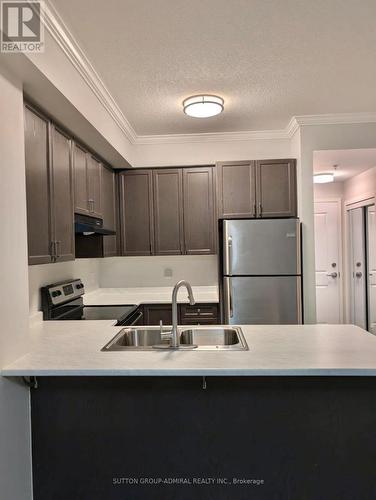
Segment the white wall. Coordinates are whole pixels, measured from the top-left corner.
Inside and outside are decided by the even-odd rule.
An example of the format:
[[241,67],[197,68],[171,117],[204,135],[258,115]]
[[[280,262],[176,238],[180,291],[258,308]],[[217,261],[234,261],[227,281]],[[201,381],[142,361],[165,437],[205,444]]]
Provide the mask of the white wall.
[[207,142],[199,141],[201,142],[168,142],[161,144],[136,144],[133,149],[132,158],[132,165],[136,167],[157,166],[214,164],[217,161],[230,161],[256,159],[285,158],[290,158],[290,139],[252,139],[250,140],[226,141],[227,140]]
[[[104,259],[100,264],[100,274],[99,281],[101,287],[119,287],[172,286],[178,281],[182,279],[186,279],[193,285],[218,285],[218,265],[216,256],[149,256],[147,257],[117,257]],[[164,276],[165,270],[172,270],[172,277],[167,277]]]
[[314,200],[317,201],[321,200],[325,200],[342,199],[344,192],[344,182],[332,182],[334,183],[320,184],[314,184]]
[[376,167],[373,167],[351,178],[344,182],[344,197],[346,203],[351,202],[356,202],[361,201],[367,198],[376,196]]
[[29,306],[31,315],[41,310],[41,302],[40,287],[67,279],[82,278],[86,291],[91,291],[99,287],[99,264],[100,259],[78,259],[73,261],[51,264],[37,265],[29,266]]
[[[1,172],[0,193],[1,234],[0,257],[0,368],[21,356],[28,350],[28,283],[27,260],[26,206],[23,125],[23,97],[20,83],[0,68],[0,107],[1,111],[0,132],[0,168]],[[31,459],[29,390],[22,384],[12,379],[0,378],[0,496],[2,500],[31,500]]]

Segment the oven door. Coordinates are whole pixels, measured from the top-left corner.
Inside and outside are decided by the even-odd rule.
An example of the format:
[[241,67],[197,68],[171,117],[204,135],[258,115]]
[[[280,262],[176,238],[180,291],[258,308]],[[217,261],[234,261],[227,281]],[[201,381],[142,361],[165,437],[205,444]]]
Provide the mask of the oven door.
[[118,321],[117,326],[130,326],[143,325],[143,309],[142,307],[138,307],[137,309],[123,320],[122,321]]
[[65,303],[55,307],[50,311],[50,315],[49,320],[83,320],[83,306],[82,299],[78,297],[78,299]]

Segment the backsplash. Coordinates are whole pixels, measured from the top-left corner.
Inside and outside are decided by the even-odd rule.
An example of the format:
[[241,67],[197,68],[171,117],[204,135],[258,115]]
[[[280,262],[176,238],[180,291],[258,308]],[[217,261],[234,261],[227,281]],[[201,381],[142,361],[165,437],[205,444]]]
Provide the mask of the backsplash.
[[193,256],[179,256],[157,256],[135,257],[116,257],[103,259],[100,264],[99,282],[101,287],[147,287],[173,286],[178,280],[185,279],[195,286],[205,285],[209,286],[218,284],[218,263],[217,256],[213,255]]
[[31,315],[41,309],[40,288],[45,285],[71,278],[81,278],[85,286],[86,291],[91,291],[100,287],[119,288],[172,286],[179,280],[186,279],[194,286],[212,286],[218,284],[217,256],[212,255],[208,256],[159,256],[137,257],[117,257],[102,259],[78,259],[74,261],[59,263],[29,266],[29,306]]
[[40,288],[45,285],[71,278],[82,278],[85,285],[86,290],[91,291],[99,287],[99,259],[78,259],[73,261],[52,264],[34,265],[29,267],[29,307],[31,315],[41,309]]

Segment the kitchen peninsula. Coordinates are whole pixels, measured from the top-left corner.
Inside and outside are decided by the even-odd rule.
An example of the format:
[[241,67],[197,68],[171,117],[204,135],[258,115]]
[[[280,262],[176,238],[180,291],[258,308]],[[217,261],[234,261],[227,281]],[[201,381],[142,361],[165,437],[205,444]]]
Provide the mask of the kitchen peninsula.
[[[376,484],[372,470],[376,459],[376,397],[376,340],[373,335],[351,325],[305,325],[241,326],[249,351],[159,351],[103,352],[102,348],[121,328],[108,321],[49,322],[35,323],[31,330],[33,342],[30,353],[4,368],[2,375],[8,377],[36,377],[38,387],[31,390],[34,470],[34,485],[39,499],[88,498],[131,499],[190,498],[210,499],[281,498],[330,499],[372,498]],[[199,476],[213,481],[192,481]]]

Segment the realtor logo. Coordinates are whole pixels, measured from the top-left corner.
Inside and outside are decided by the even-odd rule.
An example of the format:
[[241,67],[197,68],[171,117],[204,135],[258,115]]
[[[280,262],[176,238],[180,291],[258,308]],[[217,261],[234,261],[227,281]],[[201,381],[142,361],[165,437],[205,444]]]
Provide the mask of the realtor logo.
[[1,1],[1,52],[44,52],[44,37],[43,10],[44,6],[42,1],[35,1],[23,2],[12,0]]

